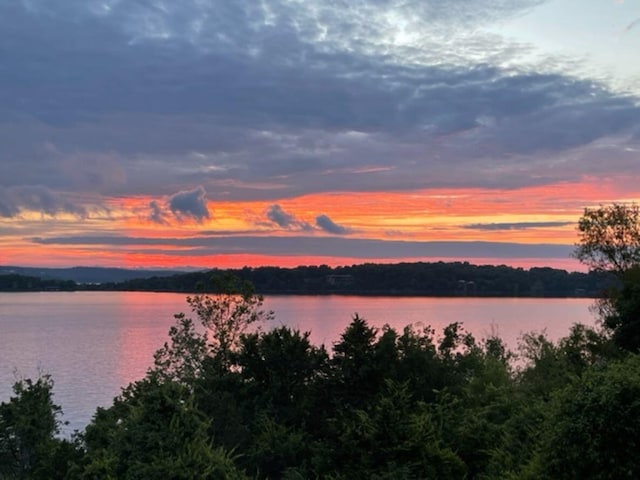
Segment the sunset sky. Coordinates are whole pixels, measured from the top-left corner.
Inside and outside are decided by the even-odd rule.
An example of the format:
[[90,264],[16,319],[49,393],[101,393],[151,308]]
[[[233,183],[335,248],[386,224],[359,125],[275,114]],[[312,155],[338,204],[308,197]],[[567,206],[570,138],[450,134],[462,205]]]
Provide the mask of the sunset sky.
[[584,208],[612,202],[640,201],[640,0],[58,0],[0,0],[0,265],[45,266],[196,267],[321,264],[448,260],[579,269],[570,255],[576,240],[576,223]]

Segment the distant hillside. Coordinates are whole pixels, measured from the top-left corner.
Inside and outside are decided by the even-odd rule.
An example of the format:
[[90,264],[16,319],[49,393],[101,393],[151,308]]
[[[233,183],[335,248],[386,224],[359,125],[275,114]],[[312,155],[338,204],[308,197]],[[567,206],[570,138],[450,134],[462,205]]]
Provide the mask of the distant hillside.
[[0,275],[8,275],[12,274],[33,277],[45,280],[51,279],[75,282],[79,284],[89,284],[116,283],[123,282],[134,279],[157,277],[162,277],[185,273],[184,271],[176,270],[150,270],[92,267],[52,268],[41,268],[6,266],[0,266]]

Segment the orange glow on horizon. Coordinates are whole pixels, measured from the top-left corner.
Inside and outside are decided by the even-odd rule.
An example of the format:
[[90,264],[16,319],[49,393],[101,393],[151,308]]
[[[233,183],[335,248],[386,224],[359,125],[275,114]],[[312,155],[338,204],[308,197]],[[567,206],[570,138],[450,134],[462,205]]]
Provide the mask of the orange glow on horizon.
[[[104,209],[94,208],[87,218],[75,218],[66,214],[58,218],[28,214],[16,219],[2,219],[2,225],[7,232],[0,241],[0,264],[50,266],[97,265],[126,267],[201,268],[276,265],[289,267],[306,264],[348,265],[367,262],[436,261],[440,259],[368,258],[350,258],[339,254],[322,256],[250,254],[240,252],[229,255],[207,255],[196,246],[176,243],[181,239],[205,237],[286,237],[311,236],[319,239],[333,236],[316,225],[316,216],[325,215],[338,225],[348,229],[347,238],[387,241],[427,242],[436,241],[473,241],[573,245],[576,240],[576,225],[584,207],[624,199],[640,198],[640,193],[629,190],[617,193],[615,181],[585,179],[572,184],[567,183],[509,190],[487,189],[435,189],[415,191],[313,194],[270,201],[228,201],[210,200],[206,204],[211,216],[200,221],[186,217],[177,217],[167,209],[167,199],[144,196],[104,199]],[[574,271],[581,266],[572,259],[524,260],[489,259],[493,262],[527,267],[566,264]],[[275,203],[293,219],[289,225],[280,226],[267,218],[267,211]],[[164,208],[164,224],[155,223],[150,218],[150,204],[153,200]],[[78,241],[45,243],[33,240],[37,238],[76,237]],[[487,263],[480,257],[459,259],[473,263]]]
[[127,234],[135,236],[162,237],[181,236],[203,232],[220,233],[249,231],[253,234],[291,235],[296,229],[280,228],[266,219],[267,208],[276,203],[301,222],[313,226],[318,215],[325,214],[338,224],[351,228],[359,237],[382,239],[401,234],[413,240],[480,240],[495,241],[507,237],[522,243],[565,243],[575,238],[575,227],[562,226],[522,230],[484,230],[467,228],[471,225],[532,222],[556,222],[575,223],[585,205],[593,203],[594,189],[590,184],[561,185],[514,190],[485,190],[475,189],[435,190],[416,192],[315,194],[276,201],[242,202],[208,201],[211,218],[198,222],[191,219],[171,219],[164,225],[156,224],[141,214],[153,199],[149,197],[123,200],[122,209],[139,212],[125,219]]

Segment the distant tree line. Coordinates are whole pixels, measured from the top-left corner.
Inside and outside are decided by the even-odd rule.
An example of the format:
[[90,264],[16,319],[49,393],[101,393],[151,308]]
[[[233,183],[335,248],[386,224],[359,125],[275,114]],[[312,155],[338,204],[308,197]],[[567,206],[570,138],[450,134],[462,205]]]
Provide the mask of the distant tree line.
[[178,274],[184,272],[177,270],[158,270],[132,269],[105,267],[86,267],[80,266],[67,268],[45,267],[32,267],[6,266],[0,265],[0,275],[15,274],[45,279],[70,280],[82,284],[93,284],[111,282],[118,282],[138,278],[148,278],[154,276],[162,276]]
[[85,284],[67,280],[59,280],[14,274],[0,275],[0,291],[85,290],[130,291],[159,291],[188,293],[205,292],[213,293],[210,282],[211,277],[226,272],[251,283],[260,294],[321,294],[445,296],[542,297],[598,297],[617,280],[610,272],[593,271],[588,273],[573,272],[545,267],[527,269],[505,266],[475,265],[465,262],[441,262],[427,263],[416,263],[378,264],[371,263],[331,268],[327,266],[301,266],[293,268],[269,267],[247,267],[240,269],[214,270],[136,279],[98,284]]
[[[333,268],[326,266],[301,266],[294,268],[266,267],[249,267],[226,271],[254,285],[257,292],[264,294],[334,294],[389,295],[459,296],[535,297],[597,297],[609,286],[615,277],[606,272],[581,273],[543,267],[526,269],[503,266],[479,266],[464,262],[419,263],[377,264],[371,263]],[[109,283],[94,287],[105,290],[164,291],[191,293],[206,289],[212,274],[218,274],[222,271],[206,271],[163,277],[142,278],[118,283]]]
[[38,277],[15,274],[5,274],[0,276],[0,291],[16,292],[37,291],[73,291],[78,289],[78,285],[74,282],[69,280],[43,279]]

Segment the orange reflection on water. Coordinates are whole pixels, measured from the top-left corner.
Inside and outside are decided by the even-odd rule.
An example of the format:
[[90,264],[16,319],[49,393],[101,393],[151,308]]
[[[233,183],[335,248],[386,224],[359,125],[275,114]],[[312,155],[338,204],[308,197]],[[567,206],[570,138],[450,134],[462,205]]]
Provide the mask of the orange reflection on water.
[[114,292],[110,300],[118,308],[116,322],[118,323],[116,344],[119,351],[114,357],[116,364],[116,374],[121,386],[142,378],[153,364],[153,355],[168,339],[168,333],[171,326],[175,323],[174,314],[182,312],[190,313],[183,294],[138,292]]

